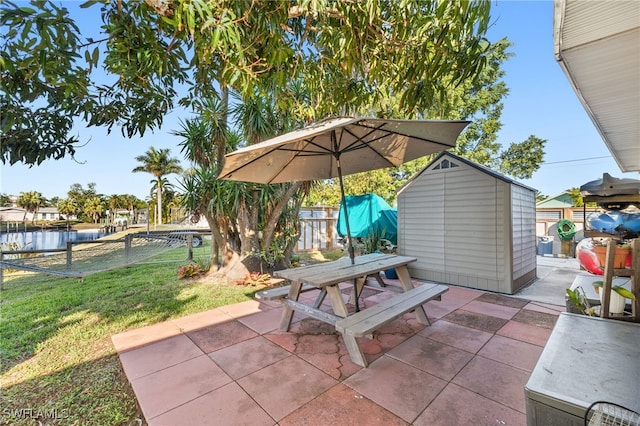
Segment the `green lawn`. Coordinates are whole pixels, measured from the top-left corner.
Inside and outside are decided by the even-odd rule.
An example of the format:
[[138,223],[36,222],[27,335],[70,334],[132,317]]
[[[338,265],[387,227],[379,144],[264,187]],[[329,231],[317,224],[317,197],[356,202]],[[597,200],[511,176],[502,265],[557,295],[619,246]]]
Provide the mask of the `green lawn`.
[[93,424],[98,425],[137,424],[142,415],[110,339],[111,335],[127,330],[250,299],[257,289],[211,282],[177,280],[177,269],[183,262],[141,265],[99,273],[82,279],[52,277],[43,274],[22,276],[5,281],[0,302],[0,424],[35,424],[38,416],[47,424]]

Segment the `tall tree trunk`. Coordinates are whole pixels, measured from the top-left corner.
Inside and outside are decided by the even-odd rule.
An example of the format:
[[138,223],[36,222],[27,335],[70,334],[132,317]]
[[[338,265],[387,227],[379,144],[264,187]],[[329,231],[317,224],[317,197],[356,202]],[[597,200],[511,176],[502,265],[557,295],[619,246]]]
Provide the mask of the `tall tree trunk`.
[[157,217],[156,224],[162,224],[162,197],[161,180],[161,176],[158,176],[157,198]]

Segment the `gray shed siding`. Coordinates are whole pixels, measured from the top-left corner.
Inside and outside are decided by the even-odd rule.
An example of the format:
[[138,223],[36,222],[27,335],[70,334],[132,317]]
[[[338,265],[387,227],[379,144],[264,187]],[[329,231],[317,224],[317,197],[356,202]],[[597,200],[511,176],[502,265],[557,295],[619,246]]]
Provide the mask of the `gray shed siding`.
[[[535,204],[526,212],[528,202],[534,199],[533,191],[523,188],[513,189],[513,185],[454,158],[448,158],[459,167],[436,169],[435,161],[399,193],[398,201],[398,246],[402,255],[415,256],[418,260],[410,265],[410,274],[416,278],[505,293],[513,293],[514,278],[529,279],[531,270],[529,266],[533,261],[533,274],[535,279]],[[523,243],[517,248],[517,253],[533,253],[533,258],[515,262],[513,244],[515,239]],[[533,218],[525,225],[519,225],[519,232],[511,232],[515,215],[521,223],[527,222],[527,218]],[[521,204],[517,214],[512,212],[511,198],[517,198]],[[531,247],[526,247],[529,238],[533,238]],[[531,226],[534,231],[528,236]],[[519,268],[516,273],[514,264]]]
[[511,197],[512,201],[511,206],[513,242],[513,279],[515,288],[519,288],[535,279],[536,263],[536,248],[535,193],[524,188],[512,185]]

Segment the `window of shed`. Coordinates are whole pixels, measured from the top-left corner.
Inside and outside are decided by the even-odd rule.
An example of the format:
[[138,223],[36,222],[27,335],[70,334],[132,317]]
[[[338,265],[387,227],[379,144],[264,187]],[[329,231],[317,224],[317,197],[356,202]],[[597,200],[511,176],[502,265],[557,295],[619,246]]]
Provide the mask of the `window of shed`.
[[434,170],[443,169],[445,169],[458,167],[460,166],[456,163],[449,161],[451,160],[445,159],[438,164],[434,167]]

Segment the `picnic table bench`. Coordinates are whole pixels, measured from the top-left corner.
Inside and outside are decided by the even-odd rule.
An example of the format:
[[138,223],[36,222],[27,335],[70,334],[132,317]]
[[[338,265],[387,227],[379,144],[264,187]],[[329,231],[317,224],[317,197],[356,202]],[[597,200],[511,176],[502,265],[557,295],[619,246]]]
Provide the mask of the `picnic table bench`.
[[[357,342],[356,337],[361,337],[369,334],[376,329],[409,311],[414,311],[418,322],[428,325],[429,321],[422,305],[430,300],[437,299],[449,288],[443,285],[427,284],[414,288],[407,268],[408,264],[418,259],[412,257],[376,253],[355,257],[353,265],[348,257],[334,261],[273,272],[274,276],[289,280],[291,285],[256,293],[257,298],[265,300],[279,300],[284,305],[280,325],[280,330],[289,331],[294,311],[302,312],[307,315],[335,326],[337,331],[342,333],[351,358],[356,364],[366,367],[367,364]],[[353,281],[352,299],[357,298],[365,284],[367,277],[395,267],[403,292],[373,307],[355,313],[350,316],[338,284]],[[312,306],[298,301],[300,293],[314,289],[321,290]],[[329,296],[332,312],[323,311],[319,308],[325,297]]]
[[[413,288],[364,310],[351,315],[336,322],[335,326],[337,331],[343,335],[344,341],[353,362],[364,367],[368,365],[356,338],[370,335],[375,330],[408,312],[414,310],[419,306],[431,300],[440,299],[442,294],[448,290],[448,286],[439,284],[425,284]],[[425,323],[418,319],[422,324],[429,325],[428,319]]]

